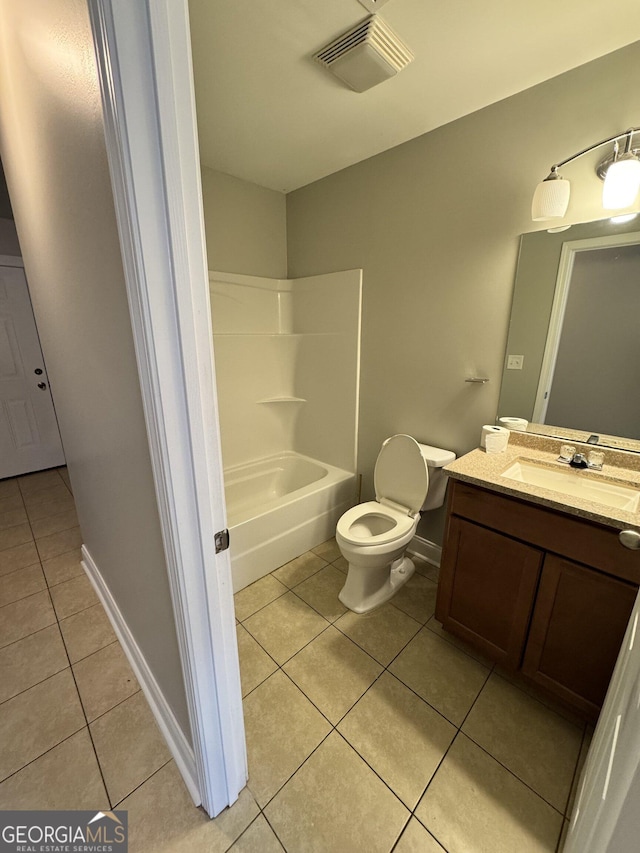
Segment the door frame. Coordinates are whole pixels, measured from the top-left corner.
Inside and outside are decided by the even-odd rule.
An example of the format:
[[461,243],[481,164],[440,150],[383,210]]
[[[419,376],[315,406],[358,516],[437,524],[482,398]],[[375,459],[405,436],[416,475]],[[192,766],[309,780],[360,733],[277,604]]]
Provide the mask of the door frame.
[[187,0],[88,0],[103,105],[106,141],[144,410],[193,741],[194,767],[180,767],[194,800],[212,817],[237,799],[248,778],[229,551],[215,552],[214,537],[226,524],[203,216]]

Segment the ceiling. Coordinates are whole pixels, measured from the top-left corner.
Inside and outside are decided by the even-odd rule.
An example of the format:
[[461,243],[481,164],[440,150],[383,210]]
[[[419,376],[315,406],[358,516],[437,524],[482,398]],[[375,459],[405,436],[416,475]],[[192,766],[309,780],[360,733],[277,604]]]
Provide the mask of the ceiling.
[[312,60],[313,53],[369,15],[357,0],[189,0],[201,160],[203,165],[285,193],[395,146],[442,125],[640,39],[640,3],[636,0],[618,0],[614,7],[602,0],[465,0],[437,3],[432,0],[389,0],[379,13],[415,53],[415,61],[397,76],[365,92],[354,93]]

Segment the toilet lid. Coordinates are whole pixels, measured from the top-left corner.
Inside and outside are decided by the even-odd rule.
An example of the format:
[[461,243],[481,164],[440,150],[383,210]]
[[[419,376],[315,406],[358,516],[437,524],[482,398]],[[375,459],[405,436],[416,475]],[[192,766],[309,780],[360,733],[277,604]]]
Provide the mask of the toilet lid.
[[422,454],[418,442],[410,436],[399,434],[387,439],[383,444],[375,465],[374,482],[377,502],[385,498],[415,514],[421,509],[427,495],[429,480],[427,463]]

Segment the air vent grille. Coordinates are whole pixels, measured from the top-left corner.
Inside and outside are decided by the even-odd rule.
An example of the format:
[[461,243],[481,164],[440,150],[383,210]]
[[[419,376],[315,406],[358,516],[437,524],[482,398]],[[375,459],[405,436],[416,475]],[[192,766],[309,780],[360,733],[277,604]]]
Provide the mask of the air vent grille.
[[378,15],[373,15],[339,37],[314,55],[314,59],[341,79],[356,91],[363,91],[393,76],[406,67],[414,58],[413,53],[389,26]]

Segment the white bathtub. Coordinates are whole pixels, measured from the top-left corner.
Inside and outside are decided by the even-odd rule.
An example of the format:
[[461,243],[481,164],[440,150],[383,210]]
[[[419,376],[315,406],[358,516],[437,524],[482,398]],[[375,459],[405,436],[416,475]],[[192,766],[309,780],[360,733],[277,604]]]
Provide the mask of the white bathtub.
[[356,503],[356,475],[291,451],[275,456],[227,469],[224,473],[234,593],[333,536],[338,517]]

